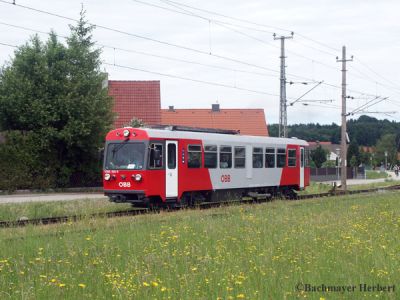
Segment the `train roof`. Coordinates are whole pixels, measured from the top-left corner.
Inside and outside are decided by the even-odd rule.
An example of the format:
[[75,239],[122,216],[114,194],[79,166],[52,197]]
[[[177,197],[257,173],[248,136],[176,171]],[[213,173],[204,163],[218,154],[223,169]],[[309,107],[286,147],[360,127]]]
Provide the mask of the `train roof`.
[[267,143],[279,145],[280,144],[284,145],[289,144],[299,145],[304,146],[308,146],[307,142],[303,140],[295,138],[281,138],[273,137],[251,136],[235,134],[226,134],[207,132],[200,132],[184,131],[164,129],[142,128],[137,128],[144,131],[145,131],[150,138],[159,138],[182,139],[196,139],[212,141],[218,142],[219,145],[221,142],[244,143],[251,143],[255,144],[260,143],[260,144]]

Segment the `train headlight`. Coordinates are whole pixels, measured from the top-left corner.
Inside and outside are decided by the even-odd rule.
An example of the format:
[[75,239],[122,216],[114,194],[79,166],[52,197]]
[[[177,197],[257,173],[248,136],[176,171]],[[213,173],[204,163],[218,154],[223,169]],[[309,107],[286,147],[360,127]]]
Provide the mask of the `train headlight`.
[[141,181],[142,179],[142,175],[141,174],[137,174],[133,176],[135,181]]
[[104,175],[104,179],[107,181],[110,180],[111,176],[109,173],[107,173]]
[[126,128],[123,132],[123,136],[127,138],[128,136],[129,138],[130,133],[131,132],[127,129]]

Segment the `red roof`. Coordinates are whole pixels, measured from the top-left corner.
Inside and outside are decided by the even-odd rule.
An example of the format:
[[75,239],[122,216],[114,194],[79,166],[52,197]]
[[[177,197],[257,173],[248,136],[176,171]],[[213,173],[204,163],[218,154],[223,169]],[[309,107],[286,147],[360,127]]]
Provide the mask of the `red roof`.
[[333,144],[329,141],[323,142],[325,141],[319,142],[309,141],[309,143],[308,141],[309,145],[322,145],[320,146],[325,145],[331,145]]
[[110,80],[108,83],[108,94],[114,98],[114,106],[113,110],[117,115],[114,124],[114,128],[122,127],[130,122],[134,117],[142,120],[147,124],[161,124],[160,81],[116,81]]
[[196,127],[221,129],[240,130],[241,135],[267,136],[269,135],[266,123],[264,111],[263,109],[221,109],[218,111],[213,111],[210,109],[173,109],[175,110],[161,109],[162,123],[164,125],[176,125]]

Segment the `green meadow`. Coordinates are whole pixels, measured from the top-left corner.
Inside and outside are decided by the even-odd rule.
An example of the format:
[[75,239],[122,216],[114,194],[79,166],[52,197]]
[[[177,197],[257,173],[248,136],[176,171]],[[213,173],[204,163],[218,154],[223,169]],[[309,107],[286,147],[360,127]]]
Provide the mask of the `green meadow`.
[[[189,210],[111,219],[84,219],[78,222],[48,226],[0,229],[0,299],[235,299],[358,299],[363,298],[400,299],[399,285],[394,292],[359,291],[358,284],[389,286],[400,284],[400,193],[396,191],[299,201],[276,201],[262,204],[229,206],[205,210]],[[315,286],[358,286],[353,292],[308,292],[303,289],[308,284]]]

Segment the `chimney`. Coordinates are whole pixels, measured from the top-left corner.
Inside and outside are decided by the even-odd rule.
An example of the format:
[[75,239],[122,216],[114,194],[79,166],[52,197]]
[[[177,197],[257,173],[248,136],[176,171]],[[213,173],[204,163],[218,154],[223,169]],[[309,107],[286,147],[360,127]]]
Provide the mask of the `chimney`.
[[168,111],[171,112],[175,112],[174,107],[175,106],[169,106],[169,107]]
[[220,110],[220,105],[218,104],[212,104],[212,112],[219,112]]

